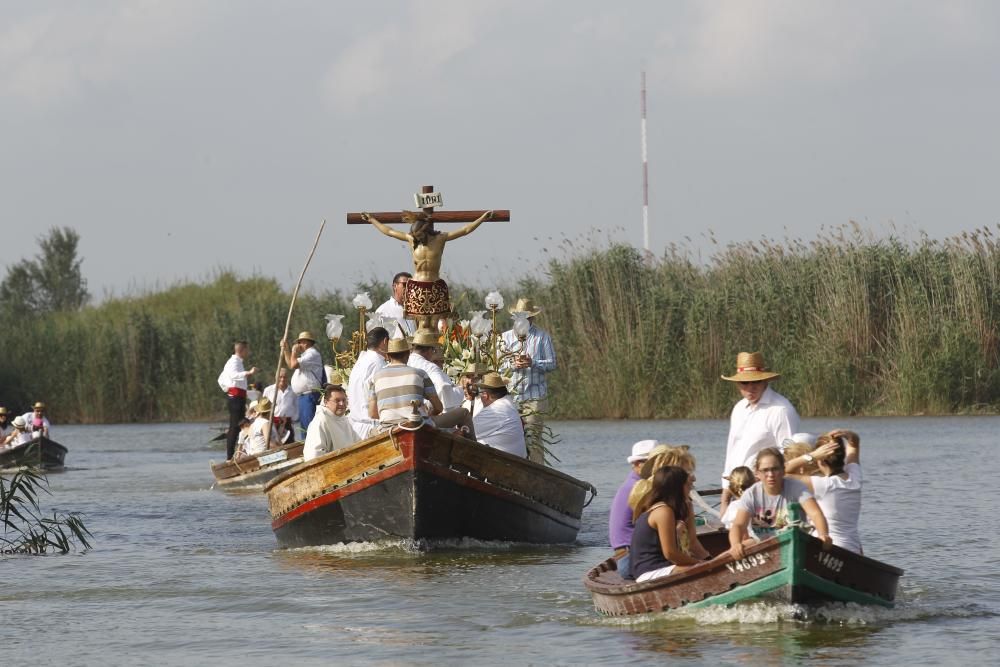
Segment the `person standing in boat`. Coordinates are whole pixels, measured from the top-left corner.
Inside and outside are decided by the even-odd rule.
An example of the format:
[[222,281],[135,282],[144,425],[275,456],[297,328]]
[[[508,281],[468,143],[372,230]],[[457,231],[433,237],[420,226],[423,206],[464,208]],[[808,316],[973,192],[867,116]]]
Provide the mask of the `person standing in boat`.
[[651,491],[636,509],[634,515],[635,527],[631,538],[629,575],[638,583],[670,575],[690,568],[711,557],[698,539],[693,512],[689,498],[694,481],[694,475],[677,466],[666,466],[658,469],[653,476]]
[[[389,340],[387,351],[388,364],[374,373],[368,402],[369,410],[369,417],[380,422],[380,428],[387,429],[409,420],[414,410],[424,418],[428,418],[428,412],[424,405],[425,400],[431,404],[430,415],[440,415],[442,406],[429,376],[422,370],[408,366],[407,362],[410,354],[410,344],[405,338]],[[412,407],[414,402],[418,402],[416,408]]]
[[441,347],[437,332],[421,328],[413,337],[412,349],[407,362],[409,366],[423,370],[431,379],[442,406],[441,414],[435,416],[434,421],[440,427],[461,427],[467,438],[476,440],[476,431],[472,418],[468,410],[462,407],[463,392],[457,388],[449,376],[433,361],[439,354]]
[[360,440],[347,416],[348,404],[348,396],[342,385],[326,384],[323,389],[323,399],[307,431],[303,451],[303,459],[307,461],[348,446]]
[[274,406],[273,424],[277,427],[279,441],[283,443],[291,443],[294,439],[294,422],[298,420],[298,406],[297,395],[289,388],[288,369],[282,368],[278,375],[278,383],[267,386],[263,391],[263,396],[269,399]]
[[48,419],[45,415],[46,409],[46,405],[42,402],[38,401],[33,404],[33,409],[22,416],[26,423],[28,432],[34,437],[42,436],[46,437],[50,437],[50,423]]
[[649,457],[649,453],[657,444],[656,440],[646,439],[635,443],[632,447],[631,454],[626,460],[630,467],[629,473],[612,500],[609,518],[609,542],[616,555],[623,556],[619,561],[619,570],[627,572],[627,554],[631,543],[631,539],[634,529],[633,512],[628,503],[629,494],[637,482],[641,479],[640,472],[643,465]]
[[745,557],[745,548],[753,544],[748,529],[752,522],[755,533],[764,540],[778,530],[789,525],[790,519],[788,509],[789,503],[799,503],[806,514],[818,538],[824,542],[824,549],[832,543],[826,519],[815,498],[804,483],[795,479],[785,477],[785,459],[777,447],[768,447],[758,453],[754,470],[759,481],[746,490],[740,498],[734,501],[736,507],[729,533],[730,553],[735,561]]
[[376,371],[386,366],[386,358],[390,335],[384,327],[374,327],[366,334],[367,349],[358,358],[350,373],[347,387],[349,418],[353,428],[361,440],[369,437],[378,426],[379,421],[368,416],[368,403],[373,377]]
[[762,353],[740,352],[737,357],[736,373],[731,376],[722,375],[722,379],[736,384],[742,398],[732,409],[722,485],[723,489],[720,511],[724,513],[730,501],[730,496],[725,479],[733,468],[740,466],[753,466],[758,453],[768,447],[779,448],[785,440],[799,429],[799,415],[790,402],[767,385],[781,375],[766,368]]
[[518,350],[517,355],[504,361],[504,366],[512,369],[511,387],[516,394],[516,400],[524,417],[529,460],[538,463],[544,463],[544,452],[543,437],[545,415],[548,409],[547,392],[547,375],[557,368],[556,355],[550,334],[535,324],[535,319],[543,310],[536,306],[530,298],[520,297],[510,314],[521,313],[527,317],[530,327],[523,345],[512,328],[501,335],[506,350]]
[[231,460],[235,452],[241,421],[246,415],[247,378],[257,372],[256,366],[245,371],[244,362],[249,353],[249,343],[244,340],[239,340],[234,343],[234,353],[227,361],[217,380],[220,387],[227,395],[227,408],[229,416],[229,425],[227,433],[227,460]]
[[360,217],[385,235],[408,243],[411,247],[414,269],[413,277],[406,281],[403,301],[405,317],[415,319],[419,328],[435,329],[438,319],[448,316],[451,312],[450,298],[447,284],[440,276],[443,252],[447,242],[470,234],[493,215],[493,211],[487,211],[474,221],[454,231],[442,232],[435,230],[433,218],[425,212],[403,211],[402,220],[411,225],[410,234],[395,230],[380,222],[369,213],[363,212]]
[[509,396],[506,384],[498,373],[490,372],[485,375],[478,387],[483,409],[476,413],[474,420],[478,442],[521,457],[526,457],[527,453],[524,430],[519,411]]
[[862,474],[860,464],[860,438],[852,431],[838,429],[819,437],[813,451],[794,459],[787,459],[785,467],[786,474],[814,461],[821,475],[801,475],[788,474],[789,478],[802,482],[813,494],[827,522],[833,544],[859,554],[863,553],[858,526],[861,508]]
[[320,399],[320,389],[326,381],[322,358],[315,346],[315,338],[310,331],[301,331],[290,351],[287,340],[281,340],[281,351],[288,367],[294,371],[291,380],[291,388],[298,396],[298,417],[303,436],[312,420]]
[[390,318],[398,324],[391,333],[392,337],[412,336],[415,332],[415,326],[413,321],[406,318],[404,310],[404,302],[407,282],[413,277],[409,272],[399,272],[393,277],[392,286],[392,295],[376,309],[376,313],[381,315],[385,318]]

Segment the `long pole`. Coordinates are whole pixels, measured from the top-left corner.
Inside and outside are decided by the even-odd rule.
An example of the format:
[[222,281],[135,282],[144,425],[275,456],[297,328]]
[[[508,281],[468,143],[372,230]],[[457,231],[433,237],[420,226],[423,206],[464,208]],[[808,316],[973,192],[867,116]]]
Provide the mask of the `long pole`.
[[648,253],[650,249],[649,234],[648,209],[648,167],[646,113],[646,73],[642,70],[641,77],[641,141],[642,163],[643,199],[642,215],[643,225],[643,236],[644,250]]
[[[283,335],[281,341],[287,341],[291,321],[295,303],[306,271],[313,257],[326,222],[324,218],[314,242],[299,276],[294,289],[290,303]],[[284,354],[280,351],[274,378],[275,393],[272,402],[272,411],[271,416],[265,429],[265,442],[268,447],[270,446],[270,434],[273,423],[275,407],[278,397],[278,390],[277,386],[284,359]]]

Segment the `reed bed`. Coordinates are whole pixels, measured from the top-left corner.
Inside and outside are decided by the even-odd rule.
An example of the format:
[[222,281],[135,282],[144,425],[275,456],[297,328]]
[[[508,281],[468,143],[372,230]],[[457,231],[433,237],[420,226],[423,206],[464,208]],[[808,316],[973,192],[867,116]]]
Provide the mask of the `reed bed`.
[[[632,247],[614,244],[582,249],[569,246],[541,274],[500,289],[511,303],[520,295],[530,295],[546,309],[537,322],[554,334],[560,369],[551,376],[552,413],[563,418],[661,418],[726,416],[737,394],[719,375],[731,372],[737,352],[759,350],[782,375],[775,385],[806,415],[996,412],[1000,407],[1000,246],[993,230],[983,229],[942,241],[869,238],[858,227],[846,227],[815,240],[758,241],[725,247],[707,263],[696,262],[684,247],[670,247],[661,258],[646,257]],[[224,402],[215,380],[237,336],[251,341],[251,363],[264,370],[258,379],[270,383],[290,297],[274,280],[221,273],[206,284],[183,284],[157,293],[117,299],[79,311],[5,323],[0,346],[0,404],[14,408],[45,399],[56,421],[81,423],[212,419],[223,414]],[[352,313],[351,291],[300,295],[292,326],[322,335],[325,312]],[[456,312],[464,313],[480,304],[484,290],[451,286]],[[354,287],[370,291],[375,304],[388,297],[385,286],[372,283]],[[330,358],[328,344],[319,343],[325,357]]]

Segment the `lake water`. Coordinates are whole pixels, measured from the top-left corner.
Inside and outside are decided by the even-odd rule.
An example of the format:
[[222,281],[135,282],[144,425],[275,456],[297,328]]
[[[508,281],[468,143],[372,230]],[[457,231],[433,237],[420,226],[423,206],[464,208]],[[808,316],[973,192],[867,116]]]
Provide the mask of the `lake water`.
[[985,664],[1000,656],[1000,540],[995,526],[981,524],[1000,488],[997,447],[1000,417],[805,420],[804,429],[817,432],[844,425],[861,433],[865,488],[862,533],[866,554],[906,569],[895,610],[830,605],[801,618],[794,608],[770,603],[622,620],[598,616],[581,581],[586,569],[607,557],[607,511],[611,497],[626,475],[630,443],[649,437],[693,446],[701,486],[710,486],[720,472],[727,426],[724,421],[556,422],[562,442],[554,447],[563,471],[594,483],[600,494],[584,514],[584,526],[575,545],[442,544],[423,552],[403,543],[281,550],[276,547],[263,494],[214,490],[208,460],[222,458],[223,445],[207,442],[213,433],[204,425],[55,426],[53,436],[69,448],[67,472],[50,475],[49,509],[81,511],[94,536],[92,551],[63,556],[0,558],[0,665],[125,665],[313,665],[341,663],[552,664],[639,663],[668,658],[684,664],[781,664],[814,661],[824,664]]

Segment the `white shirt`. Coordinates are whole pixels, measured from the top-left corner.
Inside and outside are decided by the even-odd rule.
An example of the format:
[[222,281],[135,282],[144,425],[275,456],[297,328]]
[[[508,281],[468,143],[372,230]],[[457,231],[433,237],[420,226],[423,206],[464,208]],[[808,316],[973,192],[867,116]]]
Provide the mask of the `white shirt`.
[[368,416],[368,401],[372,386],[372,379],[376,371],[386,366],[387,362],[381,355],[373,350],[365,350],[358,358],[349,376],[347,390],[348,399],[349,417],[351,421],[369,423],[373,421]]
[[491,447],[498,449],[523,457],[527,456],[524,433],[520,415],[517,408],[509,396],[504,396],[478,411],[474,416],[473,422],[478,441]]
[[463,400],[461,405],[468,410],[473,417],[480,412],[483,408],[481,397],[477,395],[473,401],[467,399]]
[[288,386],[286,389],[278,391],[278,398],[275,399],[276,384],[272,384],[264,389],[263,395],[269,399],[274,407],[274,416],[280,418],[290,417],[294,421],[298,421],[298,404],[296,395]]
[[[252,456],[260,454],[267,450],[267,442],[265,438],[265,429],[270,420],[262,416],[257,416],[251,425],[246,449],[246,453]],[[279,445],[276,434],[277,428],[272,425],[270,433],[272,444]]]
[[294,370],[290,385],[295,393],[301,395],[320,388],[323,369],[322,357],[314,345],[305,350],[298,358],[298,367]]
[[[407,336],[412,336],[415,332],[415,323],[411,320],[405,318],[405,313],[402,304],[397,302],[391,297],[374,311],[384,317],[389,317],[395,319],[403,329],[403,333]],[[391,338],[400,338],[399,332],[394,330],[389,330],[389,334]]]
[[811,477],[815,498],[827,520],[830,535],[834,544],[859,554],[862,549],[858,526],[861,508],[861,495],[862,477],[860,465],[853,463],[844,466],[844,471],[848,476],[846,480],[838,476],[823,477],[817,476]]
[[[752,405],[745,399],[741,399],[732,409],[726,456],[723,475],[728,475],[735,467],[744,466],[754,469],[756,454],[767,447],[779,447],[783,440],[799,430],[799,415],[789,401],[771,388],[767,387],[756,404]],[[728,485],[728,481],[723,479],[722,483],[723,489]]]
[[464,394],[453,382],[449,376],[438,366],[424,358],[415,351],[410,354],[407,365],[423,370],[427,373],[433,383],[438,396],[442,404],[442,412],[446,412],[454,408],[461,407]]
[[[21,416],[27,425],[26,431],[27,437],[25,441],[30,440],[33,436],[34,411],[30,411]],[[42,421],[46,437],[51,437],[50,422],[43,414]]]
[[323,405],[319,405],[314,418],[308,427],[303,450],[304,461],[308,461],[333,451],[346,447],[360,439],[352,427],[349,419],[345,416],[338,416]]
[[246,377],[250,374],[245,370],[243,359],[234,353],[226,363],[217,381],[221,389],[225,392],[234,387],[245,390],[248,388]]

